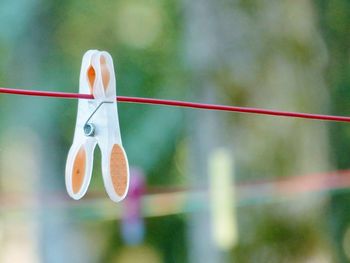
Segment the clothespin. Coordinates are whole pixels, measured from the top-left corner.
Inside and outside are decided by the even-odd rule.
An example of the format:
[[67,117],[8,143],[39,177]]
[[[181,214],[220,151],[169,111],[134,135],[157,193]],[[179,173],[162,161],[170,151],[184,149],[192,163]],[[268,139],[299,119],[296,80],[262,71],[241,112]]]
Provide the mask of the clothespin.
[[119,125],[116,100],[116,83],[114,71],[113,61],[110,55],[106,51],[90,50],[84,54],[81,67],[79,93],[86,94],[92,94],[95,99],[89,100],[79,99],[77,118],[73,142],[68,154],[65,178],[68,194],[74,199],[78,200],[85,194],[89,185],[92,173],[93,163],[93,155],[96,144],[100,147],[102,158],[102,172],[104,185],[108,195],[113,201],[118,202],[124,199],[128,190],[129,184],[129,169],[127,157],[122,144]]
[[139,169],[133,168],[131,170],[131,177],[129,190],[128,197],[123,204],[123,211],[121,223],[121,231],[123,240],[125,244],[130,245],[138,245],[142,243],[144,239],[145,232],[144,221],[142,215],[142,198],[144,195],[146,186],[143,172]]
[[235,196],[233,184],[234,180],[233,173],[234,175],[234,163],[232,155],[226,148],[219,148],[214,150],[210,155],[208,164],[210,188],[210,203],[212,223],[212,229],[213,239],[216,245],[222,250],[227,251],[236,245],[238,241],[238,230],[235,206]]

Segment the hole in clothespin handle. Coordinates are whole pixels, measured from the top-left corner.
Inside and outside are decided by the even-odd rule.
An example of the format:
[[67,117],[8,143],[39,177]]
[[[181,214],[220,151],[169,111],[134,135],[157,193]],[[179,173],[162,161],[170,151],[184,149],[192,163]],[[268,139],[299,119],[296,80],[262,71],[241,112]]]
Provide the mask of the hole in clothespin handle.
[[90,93],[93,94],[93,88],[96,77],[96,73],[94,68],[91,66],[90,66],[87,72],[87,75],[89,83]]
[[109,72],[105,56],[102,55],[100,58],[101,71],[102,79],[103,86],[105,91],[107,90],[110,80],[110,72]]

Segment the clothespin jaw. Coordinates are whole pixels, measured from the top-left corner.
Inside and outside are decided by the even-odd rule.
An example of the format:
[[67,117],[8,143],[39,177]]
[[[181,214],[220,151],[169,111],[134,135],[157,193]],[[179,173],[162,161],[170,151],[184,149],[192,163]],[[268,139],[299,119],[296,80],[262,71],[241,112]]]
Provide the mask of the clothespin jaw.
[[93,163],[93,153],[97,143],[100,148],[102,156],[102,173],[105,188],[109,196],[113,201],[118,202],[125,198],[129,185],[129,167],[127,157],[121,139],[117,109],[116,99],[116,82],[114,72],[113,60],[110,55],[106,52],[95,50],[90,50],[84,54],[81,68],[79,92],[83,94],[93,94],[94,100],[84,100],[80,99],[78,103],[78,111],[73,143],[68,154],[66,169],[66,186],[68,194],[74,199],[80,199],[86,192],[91,179]]

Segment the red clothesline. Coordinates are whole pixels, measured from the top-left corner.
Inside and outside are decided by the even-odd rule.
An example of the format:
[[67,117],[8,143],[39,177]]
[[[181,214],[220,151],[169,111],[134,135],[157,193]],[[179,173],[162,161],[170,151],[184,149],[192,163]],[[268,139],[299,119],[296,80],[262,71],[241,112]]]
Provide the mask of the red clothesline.
[[[272,110],[257,108],[244,107],[210,104],[190,102],[173,100],[168,100],[147,98],[135,97],[117,96],[116,99],[119,102],[160,105],[183,107],[192,108],[212,110],[235,112],[247,113],[265,115],[279,116],[288,117],[310,119],[331,121],[344,122],[350,122],[350,117],[344,116],[327,115],[295,112],[283,111]],[[0,93],[33,96],[53,97],[58,98],[90,99],[93,99],[93,96],[89,94],[83,94],[73,93],[29,90],[20,89],[0,88]]]

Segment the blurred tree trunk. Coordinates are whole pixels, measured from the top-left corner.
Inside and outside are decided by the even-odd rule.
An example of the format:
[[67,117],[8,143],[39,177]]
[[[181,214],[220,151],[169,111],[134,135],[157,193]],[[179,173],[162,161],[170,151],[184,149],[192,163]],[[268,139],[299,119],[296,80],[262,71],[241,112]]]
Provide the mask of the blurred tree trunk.
[[[210,154],[219,146],[220,134],[220,129],[216,129],[222,124],[214,112],[193,112],[189,115],[190,129],[189,143],[190,165],[189,174],[191,177],[190,181],[194,189],[203,187],[204,189],[208,189],[208,162]],[[203,262],[224,262],[223,259],[224,254],[220,252],[213,240],[211,216],[209,211],[210,203],[210,198],[201,201],[207,202],[205,211],[198,211],[190,214],[188,223],[189,251],[189,256],[190,262],[196,263]],[[197,81],[195,83],[203,88],[200,95],[195,98],[201,101],[215,102],[213,88],[204,81],[205,82]]]
[[[350,2],[346,0],[330,1],[319,0],[315,1],[318,6],[321,28],[329,50],[329,64],[326,74],[331,93],[332,105],[332,114],[348,116],[350,111],[349,103],[350,99],[350,79],[349,70],[350,64],[349,60],[350,50],[349,42],[350,30],[350,18],[349,14],[350,6]],[[342,192],[332,196],[329,212],[329,223],[332,231],[339,262],[349,262],[349,251],[350,245],[348,241],[349,229],[350,214],[349,210],[350,196],[348,192]],[[332,153],[337,169],[349,169],[350,159],[349,151],[350,147],[350,129],[349,125],[342,125],[334,122],[331,126],[331,140],[333,152]]]
[[[186,61],[190,70],[191,88],[193,89],[191,93],[194,100],[211,103],[217,103],[217,95],[218,88],[213,78],[213,66],[216,62],[217,58],[215,56],[218,47],[216,43],[217,38],[215,28],[216,24],[214,20],[217,18],[213,13],[216,6],[215,1],[206,0],[184,1],[185,12],[186,33],[185,40],[187,60]],[[218,147],[222,147],[225,140],[222,128],[224,124],[220,115],[215,112],[192,111],[189,115],[188,119],[190,148],[189,153],[190,168],[189,170],[190,180],[193,188],[208,188],[208,160],[211,153]],[[189,215],[188,227],[189,249],[189,261],[194,263],[217,262],[215,263],[226,262],[225,253],[219,250],[213,239],[211,217],[209,209],[211,200],[207,199],[207,209],[205,211],[195,212]]]

